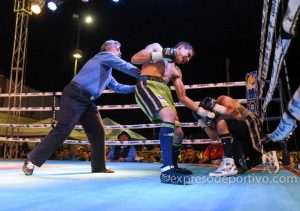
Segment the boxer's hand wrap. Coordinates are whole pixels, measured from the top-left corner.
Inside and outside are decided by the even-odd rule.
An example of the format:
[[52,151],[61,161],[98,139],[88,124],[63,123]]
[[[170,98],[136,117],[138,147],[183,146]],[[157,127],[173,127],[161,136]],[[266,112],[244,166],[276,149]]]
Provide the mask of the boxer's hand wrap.
[[165,60],[170,63],[171,63],[175,62],[176,58],[176,49],[174,48],[165,48],[160,52],[152,52],[151,56],[151,60],[155,62],[158,61]]

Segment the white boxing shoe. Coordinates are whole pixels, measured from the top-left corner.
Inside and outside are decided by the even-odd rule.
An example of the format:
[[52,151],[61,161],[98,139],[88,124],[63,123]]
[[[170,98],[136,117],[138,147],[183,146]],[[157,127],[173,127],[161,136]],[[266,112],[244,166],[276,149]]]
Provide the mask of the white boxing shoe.
[[223,158],[221,164],[216,171],[209,173],[209,176],[219,177],[226,176],[230,176],[238,174],[238,171],[236,166],[234,162],[234,159],[230,158]]

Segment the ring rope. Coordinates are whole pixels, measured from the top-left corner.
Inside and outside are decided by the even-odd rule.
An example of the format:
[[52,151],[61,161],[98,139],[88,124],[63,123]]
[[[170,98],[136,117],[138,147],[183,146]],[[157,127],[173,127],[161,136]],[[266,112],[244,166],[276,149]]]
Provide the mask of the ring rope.
[[[242,81],[243,82],[232,82],[216,83],[206,84],[186,85],[184,89],[212,88],[221,87],[229,87],[246,86],[246,82]],[[158,128],[162,126],[159,124],[136,124],[132,125],[108,125],[103,128],[107,130],[122,129],[133,129],[154,128]],[[122,142],[114,140],[108,140],[104,142],[107,145],[132,145],[155,144],[160,144],[160,140],[133,140]],[[10,107],[0,108],[0,111],[54,111],[59,110],[59,107],[52,106],[54,107],[16,107],[8,108]],[[50,96],[61,95],[63,92],[39,92],[35,93],[24,93],[4,94],[0,94],[0,97],[27,97],[46,96]],[[2,123],[0,127],[21,128],[50,128],[56,125],[54,124],[8,124]],[[127,105],[108,105],[96,106],[100,110],[133,109],[140,109],[136,104],[129,104]],[[37,138],[29,138],[7,137],[0,137],[0,141],[25,142],[39,142],[43,139]],[[220,141],[209,139],[185,139],[182,144],[207,144],[216,143]],[[89,141],[85,140],[67,140],[63,143],[68,144],[85,144],[90,145]],[[181,123],[181,127],[199,127],[198,122],[187,122],[185,123]],[[242,103],[247,103],[247,99],[236,99],[237,102]],[[174,104],[177,107],[185,107],[180,101]],[[77,125],[73,128],[82,130],[84,128],[80,125]],[[115,93],[110,90],[106,90],[102,93]],[[175,90],[175,86],[171,86],[171,90]]]
[[[12,108],[6,107],[2,107],[1,106],[0,111],[51,111],[55,110],[55,111],[59,110],[59,107],[10,107]],[[125,105],[106,105],[98,106],[96,107],[100,110],[112,110],[123,109],[121,110],[128,109],[137,109],[139,108],[137,104],[129,104]],[[185,107],[185,105],[180,102],[176,102],[175,105],[175,107]],[[244,104],[248,101],[245,99],[237,99],[236,101],[240,103],[244,103]],[[199,101],[195,101],[195,103],[199,104],[200,103]]]
[[[162,126],[159,124],[134,124],[132,125],[110,125],[104,126],[104,129],[108,130],[121,129],[135,129],[154,128],[158,128]],[[53,124],[16,124],[4,123],[0,123],[0,127],[4,127],[23,128],[49,128],[53,126]],[[181,127],[199,127],[198,123],[196,122],[188,122],[184,123],[181,123]],[[81,125],[77,125],[73,128],[76,129],[83,130],[83,128]],[[54,126],[56,125],[55,123]]]
[[[218,88],[227,87],[235,87],[246,86],[246,82],[244,81],[239,81],[237,82],[228,82],[216,83],[202,84],[186,85],[184,86],[186,90],[190,89],[209,88],[215,88],[220,87]],[[36,92],[34,93],[11,93],[13,94],[4,93],[0,94],[0,97],[20,97],[25,96],[27,97],[48,96],[58,95],[56,96],[62,95],[62,92]],[[102,92],[103,93],[116,93],[112,91],[107,89]],[[171,90],[175,90],[175,88],[174,86],[170,86]]]
[[[162,126],[159,124],[134,124],[132,125],[108,125],[104,126],[104,129],[108,130],[121,129],[137,129],[154,128],[158,128]],[[54,126],[55,128],[56,124],[16,124],[4,123],[0,123],[0,127],[22,128],[50,128]],[[199,122],[183,122],[179,125],[182,127],[187,127],[191,128],[193,127],[197,127],[201,126],[197,123]],[[280,115],[279,117],[268,117],[268,120],[272,121],[275,120],[279,120],[281,119]],[[74,128],[74,129],[83,130],[83,127],[80,125],[76,125]]]
[[[160,140],[136,140],[122,141],[110,140],[106,140],[105,143],[105,145],[156,145],[160,144]],[[37,143],[41,142],[42,139],[36,138],[12,138],[0,137],[0,141],[22,142],[26,142]],[[182,143],[185,144],[206,144],[219,143],[219,141],[210,139],[184,139]],[[89,141],[85,140],[66,140],[66,141],[62,143],[67,144],[79,144],[90,145]]]

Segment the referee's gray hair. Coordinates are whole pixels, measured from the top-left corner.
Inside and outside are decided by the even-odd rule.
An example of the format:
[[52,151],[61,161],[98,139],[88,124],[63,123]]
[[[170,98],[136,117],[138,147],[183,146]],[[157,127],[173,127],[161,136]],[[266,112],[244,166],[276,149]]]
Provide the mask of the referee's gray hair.
[[117,45],[119,48],[121,45],[121,43],[117,41],[113,40],[109,40],[105,41],[101,46],[100,49],[101,53],[103,51],[107,51],[107,47],[110,45]]

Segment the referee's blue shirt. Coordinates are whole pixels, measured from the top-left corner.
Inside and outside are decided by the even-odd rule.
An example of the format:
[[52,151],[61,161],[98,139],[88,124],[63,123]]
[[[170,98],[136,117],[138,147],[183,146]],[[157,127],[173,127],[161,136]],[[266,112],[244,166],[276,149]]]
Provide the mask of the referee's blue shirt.
[[108,87],[112,90],[119,93],[130,93],[134,91],[134,86],[120,84],[113,78],[112,73],[112,69],[115,69],[137,78],[138,78],[140,74],[140,70],[132,64],[127,62],[108,51],[100,52],[97,54],[86,63],[79,72],[72,80],[80,85],[92,95],[96,97],[99,97],[105,88]]

